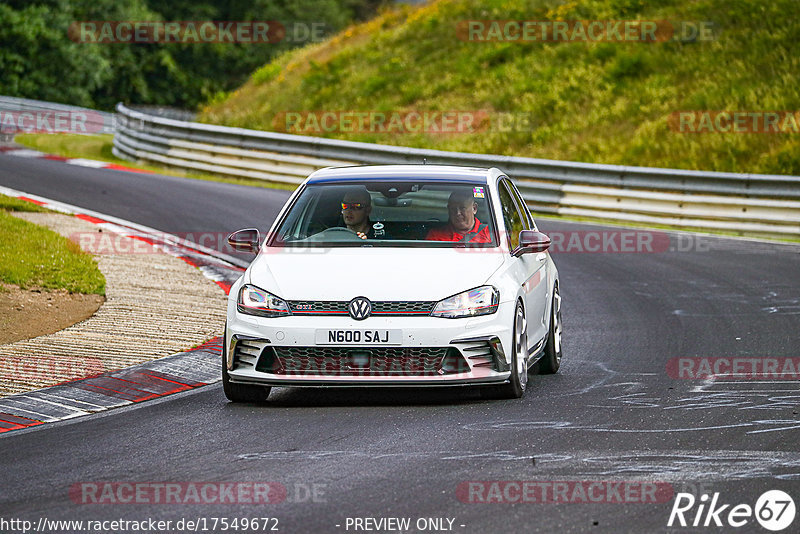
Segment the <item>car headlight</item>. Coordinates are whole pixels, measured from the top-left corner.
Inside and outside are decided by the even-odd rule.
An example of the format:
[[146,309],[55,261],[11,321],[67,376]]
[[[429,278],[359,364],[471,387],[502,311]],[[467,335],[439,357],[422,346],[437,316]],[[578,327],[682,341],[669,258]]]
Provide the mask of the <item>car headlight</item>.
[[238,311],[245,314],[267,317],[275,317],[292,315],[286,302],[278,297],[268,292],[253,285],[247,284],[242,286],[239,292],[237,304]]
[[492,286],[483,286],[478,288],[472,289],[447,298],[437,303],[431,315],[435,317],[454,318],[471,317],[491,314],[496,312],[499,304],[499,291]]

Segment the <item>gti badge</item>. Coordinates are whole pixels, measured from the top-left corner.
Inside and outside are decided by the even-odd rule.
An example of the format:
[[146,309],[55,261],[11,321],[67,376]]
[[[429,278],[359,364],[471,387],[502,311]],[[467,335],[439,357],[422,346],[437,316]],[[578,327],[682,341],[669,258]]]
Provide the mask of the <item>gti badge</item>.
[[350,301],[348,308],[350,316],[356,320],[361,320],[365,319],[371,315],[371,303],[366,297],[357,297]]

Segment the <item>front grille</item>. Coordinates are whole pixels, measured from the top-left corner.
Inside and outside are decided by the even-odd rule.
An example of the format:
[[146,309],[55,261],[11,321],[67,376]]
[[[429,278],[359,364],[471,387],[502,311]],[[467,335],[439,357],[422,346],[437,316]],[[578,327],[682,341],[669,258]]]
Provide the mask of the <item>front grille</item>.
[[411,315],[430,314],[437,302],[415,301],[381,301],[373,303],[372,314],[393,315]]
[[420,376],[433,375],[438,376],[469,371],[469,365],[457,349],[445,347],[306,347],[269,347],[263,351],[255,370],[274,374],[293,375],[359,376]]
[[348,302],[340,301],[288,301],[290,311],[294,314],[313,315],[338,314],[348,314]]
[[[372,315],[391,316],[412,316],[429,315],[436,303],[428,301],[377,301],[372,303]],[[349,315],[348,308],[349,301],[289,301],[288,305],[292,313],[298,315],[318,315],[322,316],[329,315]]]

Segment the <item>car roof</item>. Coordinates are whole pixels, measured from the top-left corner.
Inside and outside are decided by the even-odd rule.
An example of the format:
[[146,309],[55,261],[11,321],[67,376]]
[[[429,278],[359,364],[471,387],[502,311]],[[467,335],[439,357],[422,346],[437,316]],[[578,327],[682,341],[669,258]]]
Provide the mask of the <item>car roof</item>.
[[318,170],[309,176],[307,180],[307,184],[315,184],[360,181],[453,181],[480,184],[487,184],[491,169],[467,167],[438,165],[366,165],[362,166],[332,167]]

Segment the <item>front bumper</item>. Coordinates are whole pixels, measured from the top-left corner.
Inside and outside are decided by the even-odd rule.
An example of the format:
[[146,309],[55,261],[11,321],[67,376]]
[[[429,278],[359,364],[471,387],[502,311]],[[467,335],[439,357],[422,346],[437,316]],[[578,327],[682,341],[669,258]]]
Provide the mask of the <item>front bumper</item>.
[[[437,386],[503,383],[510,378],[510,354],[514,308],[513,304],[501,303],[496,314],[474,318],[452,319],[429,317],[371,317],[360,322],[347,317],[297,317],[264,318],[242,314],[230,308],[225,336],[228,375],[231,382],[275,386]],[[346,330],[402,330],[401,344],[389,346],[325,345],[315,343],[317,329]]]

